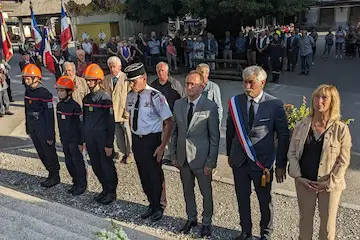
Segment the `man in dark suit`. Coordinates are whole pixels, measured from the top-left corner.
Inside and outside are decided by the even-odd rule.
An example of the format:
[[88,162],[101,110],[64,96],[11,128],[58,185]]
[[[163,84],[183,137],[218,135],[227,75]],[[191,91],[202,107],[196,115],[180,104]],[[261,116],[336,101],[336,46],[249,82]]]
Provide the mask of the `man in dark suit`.
[[[229,164],[232,168],[235,182],[235,188],[238,202],[242,232],[235,240],[248,240],[252,239],[252,228],[250,204],[251,186],[252,181],[254,184],[256,193],[259,201],[261,213],[261,220],[260,224],[261,234],[261,240],[267,240],[271,239],[273,213],[271,198],[271,186],[273,178],[273,170],[272,166],[276,164],[275,173],[277,182],[282,183],[286,176],[287,153],[290,138],[287,120],[282,102],[278,99],[264,92],[263,88],[266,82],[267,74],[260,66],[250,66],[244,70],[243,75],[244,93],[233,97],[229,102],[229,113],[227,121],[226,139],[228,160]],[[275,147],[275,134],[278,141],[277,147]]]
[[206,237],[211,235],[211,226],[213,210],[213,201],[211,181],[212,181],[212,170],[216,167],[218,154],[220,136],[219,129],[219,119],[218,115],[217,104],[201,94],[205,85],[203,76],[201,72],[193,71],[186,77],[185,84],[185,89],[188,97],[180,99],[175,102],[173,113],[173,130],[171,142],[171,153],[173,165],[180,169],[180,174],[184,192],[188,220],[181,230],[182,233],[187,234],[191,228],[197,225],[197,210],[194,191],[196,177],[203,199],[203,215],[201,233],[201,237]]
[[299,38],[297,38],[294,31],[293,32],[292,30],[291,35],[288,39],[287,37],[287,70],[285,71],[291,71],[293,72],[297,62],[297,57],[296,57],[299,53]]

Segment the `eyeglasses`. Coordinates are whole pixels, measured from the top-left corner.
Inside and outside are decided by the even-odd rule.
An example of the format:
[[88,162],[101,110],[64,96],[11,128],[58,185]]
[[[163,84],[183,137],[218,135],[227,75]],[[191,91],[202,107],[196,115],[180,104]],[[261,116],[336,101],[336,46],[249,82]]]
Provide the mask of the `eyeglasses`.
[[185,82],[185,86],[187,87],[191,87],[192,88],[196,86],[200,86],[200,84],[198,83]]

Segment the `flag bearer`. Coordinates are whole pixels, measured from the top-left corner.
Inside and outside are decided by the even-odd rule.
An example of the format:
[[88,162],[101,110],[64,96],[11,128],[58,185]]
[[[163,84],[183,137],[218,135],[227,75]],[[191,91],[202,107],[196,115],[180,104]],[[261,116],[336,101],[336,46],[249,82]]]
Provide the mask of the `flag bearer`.
[[99,180],[102,186],[102,192],[93,198],[98,202],[107,205],[116,199],[116,189],[118,180],[115,165],[113,160],[114,156],[113,146],[115,130],[115,124],[112,103],[110,95],[105,91],[103,86],[104,74],[102,69],[96,64],[90,64],[84,71],[84,77],[90,89],[90,93],[84,97],[83,102],[84,124],[84,131],[86,146],[90,158],[91,164],[95,174]]
[[86,189],[87,184],[85,164],[82,153],[84,146],[83,118],[82,114],[82,110],[80,106],[72,97],[75,85],[73,81],[67,76],[62,76],[57,81],[55,86],[57,90],[60,102],[57,105],[57,116],[59,131],[65,157],[65,162],[70,175],[73,180],[73,186],[67,191],[75,196],[83,193]]
[[41,78],[42,78],[41,71],[35,64],[27,64],[24,68],[22,72],[23,79],[27,87],[26,90],[24,99],[25,105],[26,131],[31,138],[34,144],[38,154],[42,162],[49,173],[47,179],[41,183],[42,186],[49,188],[60,183],[60,179],[59,172],[60,168],[55,147],[55,126],[53,104],[53,95],[42,85]]

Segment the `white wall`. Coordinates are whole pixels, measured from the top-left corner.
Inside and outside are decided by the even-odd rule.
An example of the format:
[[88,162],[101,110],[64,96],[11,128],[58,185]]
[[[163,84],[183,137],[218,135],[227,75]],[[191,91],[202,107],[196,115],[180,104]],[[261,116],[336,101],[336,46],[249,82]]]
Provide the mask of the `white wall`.
[[342,25],[342,26],[346,25],[347,21],[348,21],[348,17],[350,13],[350,8],[348,7],[335,7],[335,18],[336,26]]

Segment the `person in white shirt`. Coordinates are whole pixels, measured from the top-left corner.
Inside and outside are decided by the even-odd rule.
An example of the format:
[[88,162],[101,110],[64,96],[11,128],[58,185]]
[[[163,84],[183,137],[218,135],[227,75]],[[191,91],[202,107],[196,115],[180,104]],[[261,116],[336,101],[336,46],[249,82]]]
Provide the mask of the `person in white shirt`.
[[85,52],[85,59],[88,63],[89,62],[91,61],[92,49],[92,45],[89,41],[88,39],[84,39],[83,44],[82,42],[82,47]]
[[151,221],[155,222],[162,218],[166,201],[162,198],[164,195],[164,175],[161,167],[163,154],[166,146],[169,142],[171,136],[172,126],[172,113],[165,97],[161,92],[147,85],[147,75],[144,67],[142,63],[134,63],[123,70],[127,75],[127,79],[132,90],[127,97],[126,108],[130,115],[130,122],[132,134],[132,147],[133,153],[137,166],[143,189],[148,198],[150,204],[147,210],[140,216],[144,219],[151,217]]

